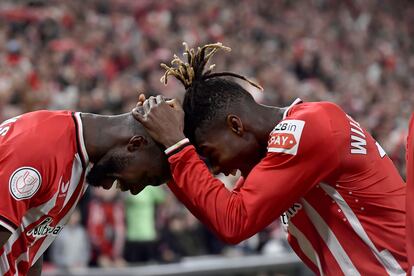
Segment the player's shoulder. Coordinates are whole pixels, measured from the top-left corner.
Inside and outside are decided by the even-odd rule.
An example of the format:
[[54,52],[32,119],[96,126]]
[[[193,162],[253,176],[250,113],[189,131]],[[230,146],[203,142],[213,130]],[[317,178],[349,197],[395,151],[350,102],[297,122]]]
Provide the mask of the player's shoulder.
[[69,126],[74,124],[74,118],[73,120],[74,113],[70,111],[56,111],[40,110],[23,114],[10,119],[0,124],[4,129],[7,125],[8,133],[2,133],[4,137],[17,138],[15,137],[20,136],[29,137],[33,139],[42,138],[48,135],[52,132],[55,132],[59,129],[63,129]]
[[332,141],[331,137],[333,132],[332,129],[332,117],[342,112],[338,106],[333,103],[327,102],[304,102],[297,100],[285,110],[282,120],[278,122],[270,134],[268,144],[268,152],[281,152],[296,155],[299,148],[303,148],[305,144],[310,148],[314,149],[322,147]]
[[74,116],[74,112],[67,110],[59,110],[55,111],[45,110],[37,110],[39,111],[35,111],[23,114],[24,115],[19,116],[20,118],[28,121],[32,121],[42,123],[52,123],[55,121],[65,121],[70,120]]
[[341,108],[336,104],[332,102],[324,101],[322,102],[301,102],[291,107],[286,114],[286,119],[293,119],[310,120],[327,121],[332,118],[336,116],[345,116],[345,114]]
[[52,155],[64,148],[69,149],[68,145],[73,143],[75,136],[75,122],[70,111],[49,111],[43,110],[23,114],[13,119],[8,120],[2,124],[3,128],[7,127],[7,132],[3,133],[1,140],[1,149],[6,152],[9,151],[18,155],[20,160],[21,159],[43,160],[47,155]]
[[26,113],[19,116],[13,122],[17,130],[29,135],[34,133],[39,136],[43,136],[46,135],[52,131],[55,132],[59,129],[64,129],[66,126],[74,124],[74,113],[70,111],[65,110],[59,111],[40,110],[37,111]]
[[289,125],[301,126],[307,125],[307,129],[311,128],[325,129],[329,129],[333,123],[334,120],[339,117],[345,117],[346,115],[339,106],[334,103],[325,101],[326,102],[304,102],[297,98],[290,106],[286,108],[281,121],[277,124],[274,130],[279,130],[282,126],[289,127]]
[[332,102],[324,101],[322,102],[299,102],[293,106],[289,107],[287,112],[285,112],[286,116],[284,116],[283,121],[295,120],[302,121],[306,124],[306,128],[309,132],[310,128],[314,135],[326,135],[326,132],[331,132],[339,128],[341,128],[348,122],[346,114],[341,107]]
[[[24,114],[13,120],[6,122],[9,130],[4,137],[0,137],[0,150],[2,154],[0,157],[0,179],[10,183],[16,187],[15,198],[27,196],[19,194],[18,188],[22,181],[22,177],[31,181],[30,183],[38,183],[38,186],[33,185],[33,187],[41,186],[43,190],[53,189],[50,182],[55,176],[57,171],[67,167],[68,163],[73,161],[74,156],[77,151],[75,123],[75,119],[70,111],[37,111]],[[36,189],[32,189],[29,191],[38,194]],[[49,183],[46,187],[44,183]]]

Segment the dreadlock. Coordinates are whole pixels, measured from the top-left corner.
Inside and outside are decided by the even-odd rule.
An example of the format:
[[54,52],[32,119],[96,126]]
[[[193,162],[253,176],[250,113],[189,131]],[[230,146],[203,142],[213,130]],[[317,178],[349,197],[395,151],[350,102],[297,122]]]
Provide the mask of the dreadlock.
[[221,43],[208,44],[202,47],[198,47],[196,52],[192,47],[191,50],[185,42],[183,44],[185,48],[183,55],[187,58],[187,62],[182,61],[176,54],[171,62],[171,67],[163,63],[160,66],[166,70],[160,81],[167,85],[169,76],[173,76],[179,80],[184,86],[186,90],[183,104],[183,108],[185,112],[185,134],[190,140],[194,141],[196,129],[214,121],[218,119],[223,119],[223,115],[233,107],[239,104],[244,100],[250,101],[254,101],[251,95],[236,82],[223,78],[227,76],[242,79],[258,89],[263,90],[261,86],[245,77],[241,75],[231,72],[225,72],[213,73],[215,64],[210,65],[206,71],[206,67],[210,59],[217,51],[222,50],[228,52],[232,50]]

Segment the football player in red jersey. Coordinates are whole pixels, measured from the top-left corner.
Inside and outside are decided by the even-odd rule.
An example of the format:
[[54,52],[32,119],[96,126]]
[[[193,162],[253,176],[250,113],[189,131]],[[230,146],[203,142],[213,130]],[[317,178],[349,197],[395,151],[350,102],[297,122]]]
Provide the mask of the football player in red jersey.
[[10,119],[0,124],[0,275],[40,275],[43,253],[59,233],[67,222],[77,203],[87,188],[85,181],[93,186],[109,189],[116,181],[121,190],[137,194],[147,185],[158,185],[166,182],[170,176],[168,164],[165,155],[140,124],[136,122],[130,113],[116,116],[106,116],[66,111],[36,111]]
[[[160,96],[150,98],[142,103],[145,113],[133,112],[134,116],[145,126],[153,138],[165,146],[173,178],[168,184],[173,193],[202,221],[215,231],[222,239],[230,243],[237,243],[255,234],[280,216],[287,229],[289,243],[298,255],[317,275],[406,275],[407,261],[405,245],[405,184],[391,161],[381,147],[362,126],[335,104],[326,102],[304,103],[297,99],[287,109],[257,104],[249,93],[238,84],[222,76],[245,78],[230,72],[213,73],[211,68],[204,70],[209,59],[218,50],[227,48],[218,43],[204,46],[196,51],[186,47],[187,63],[175,58],[171,67],[163,65],[166,70],[164,82],[170,74],[182,82],[186,90],[182,109],[176,101],[166,102]],[[204,162],[200,159],[199,154],[207,158],[214,174],[220,172],[228,174],[240,169],[243,177],[232,191],[227,190],[221,181],[215,179]]]
[[406,202],[407,212],[407,218],[406,216],[407,223],[406,227],[407,235],[407,251],[409,266],[411,271],[413,271],[414,261],[414,113],[410,119],[408,136],[407,141],[407,161],[406,165],[407,189],[407,198]]

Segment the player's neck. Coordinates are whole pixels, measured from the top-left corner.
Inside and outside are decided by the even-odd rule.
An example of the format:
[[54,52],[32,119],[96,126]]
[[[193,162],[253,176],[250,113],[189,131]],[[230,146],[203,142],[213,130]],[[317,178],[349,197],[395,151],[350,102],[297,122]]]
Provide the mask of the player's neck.
[[124,124],[122,122],[122,115],[118,116],[108,116],[93,114],[85,113],[81,114],[82,119],[84,136],[85,144],[88,155],[92,163],[96,163],[106,152],[115,146],[125,141],[129,136],[125,132]]
[[259,105],[254,113],[256,114],[255,119],[253,125],[257,127],[256,132],[259,140],[262,144],[267,146],[268,141],[270,132],[274,129],[275,126],[281,119],[282,121],[284,109],[276,107],[271,106]]

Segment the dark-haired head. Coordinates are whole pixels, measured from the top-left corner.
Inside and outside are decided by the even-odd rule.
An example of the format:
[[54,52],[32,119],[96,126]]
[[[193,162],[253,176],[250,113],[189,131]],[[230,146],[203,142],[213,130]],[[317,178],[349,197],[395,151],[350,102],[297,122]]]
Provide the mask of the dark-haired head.
[[250,93],[235,81],[229,79],[229,77],[241,79],[262,90],[260,86],[247,78],[232,72],[213,73],[214,65],[207,66],[210,59],[218,50],[230,51],[230,48],[224,46],[220,43],[210,44],[196,50],[190,49],[184,42],[185,50],[184,54],[187,58],[187,62],[183,62],[179,57],[175,56],[171,63],[171,67],[164,64],[161,65],[166,71],[161,81],[166,84],[170,75],[176,77],[184,86],[186,90],[183,105],[185,113],[185,134],[196,146],[200,154],[208,158],[216,172],[230,173],[239,168],[245,176],[257,162],[262,158],[266,148],[267,137],[263,138],[262,132],[257,125],[260,116],[256,117],[256,113],[263,113],[263,106],[256,103]]
[[[87,139],[89,149],[100,153],[95,155],[95,160],[90,159],[94,164],[87,176],[87,180],[90,185],[109,189],[116,180],[120,189],[124,191],[129,190],[134,194],[138,193],[148,185],[159,185],[166,182],[170,177],[169,166],[161,146],[156,143],[141,125],[132,117],[131,113],[114,116],[95,116],[94,124],[89,125],[92,129],[88,132],[94,134]],[[96,118],[100,118],[101,123],[96,123]],[[83,121],[87,119],[88,115],[84,114]]]

